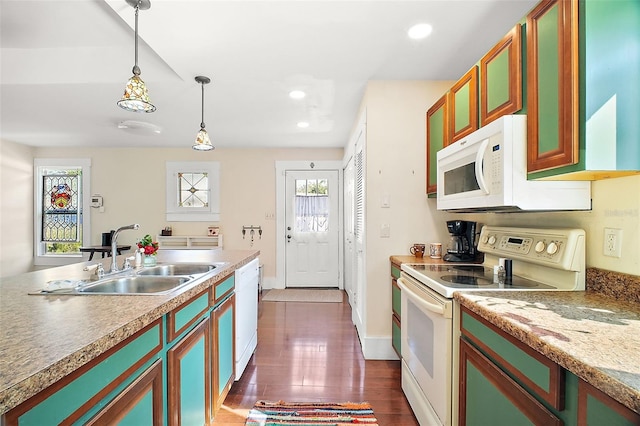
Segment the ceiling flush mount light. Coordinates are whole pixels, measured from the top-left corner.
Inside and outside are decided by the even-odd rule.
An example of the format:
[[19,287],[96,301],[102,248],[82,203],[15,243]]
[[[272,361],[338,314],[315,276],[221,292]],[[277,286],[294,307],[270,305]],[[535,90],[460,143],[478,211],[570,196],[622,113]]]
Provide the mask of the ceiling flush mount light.
[[433,29],[431,25],[425,23],[421,23],[413,26],[408,30],[408,36],[412,39],[418,40],[423,39],[427,37],[431,34],[432,30]]
[[307,122],[302,121],[297,123],[297,127],[302,128],[307,128],[309,127],[309,123]]
[[133,69],[133,75],[128,81],[122,98],[117,103],[120,107],[128,111],[137,112],[143,112],[150,113],[155,111],[156,107],[150,103],[146,85],[140,77],[140,69],[138,66],[138,14],[139,10],[146,10],[150,8],[150,0],[126,0],[127,4],[135,8],[135,63]]
[[306,95],[307,94],[303,91],[299,90],[294,90],[289,93],[289,97],[293,99],[303,99]]
[[196,76],[195,81],[201,84],[202,94],[202,115],[200,127],[200,130],[197,135],[196,140],[192,147],[194,150],[203,151],[213,150],[214,148],[211,143],[208,133],[205,129],[204,116],[204,85],[210,83],[210,78],[203,76]]
[[125,120],[118,123],[117,127],[130,133],[141,135],[152,135],[161,134],[162,128],[154,124],[142,121],[132,120]]

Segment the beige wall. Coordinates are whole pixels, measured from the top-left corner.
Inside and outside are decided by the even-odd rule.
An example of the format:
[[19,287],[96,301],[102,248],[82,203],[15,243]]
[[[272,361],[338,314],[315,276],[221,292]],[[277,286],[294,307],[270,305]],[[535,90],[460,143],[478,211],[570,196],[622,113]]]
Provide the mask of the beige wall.
[[[362,106],[366,111],[366,271],[366,337],[387,336],[391,335],[391,300],[389,256],[399,254],[407,254],[411,243],[429,240],[441,225],[425,201],[426,144],[425,111],[454,83],[450,81],[409,81],[403,82],[373,81],[368,84]],[[379,236],[382,224],[388,224],[390,228],[390,238]],[[381,207],[382,196],[389,196],[390,208]]]
[[[69,157],[87,157],[92,159],[91,193],[104,196],[104,214],[92,209],[91,244],[100,244],[102,233],[130,223],[140,223],[139,231],[125,231],[120,234],[119,243],[133,244],[145,234],[157,235],[167,225],[172,226],[174,235],[206,235],[208,225],[217,225],[221,227],[225,248],[234,249],[247,249],[251,247],[249,238],[242,240],[242,225],[263,226],[262,240],[255,238],[253,248],[261,250],[261,261],[265,266],[264,277],[275,277],[275,220],[265,220],[266,214],[275,214],[275,160],[342,160],[343,149],[218,149],[206,153],[196,152],[188,148],[161,149],[157,148],[39,148],[33,150],[33,156],[44,158]],[[220,223],[198,222],[165,222],[165,165],[166,161],[219,161],[221,165],[221,219]],[[15,226],[15,234],[28,236],[29,248],[27,252],[31,262],[32,218],[26,223],[21,225],[19,230]],[[27,193],[31,205],[32,179],[20,190]],[[7,249],[14,246],[5,239],[3,231],[3,264]],[[2,228],[10,226],[5,219],[7,211],[3,206]],[[24,165],[32,168],[32,158],[26,154]],[[25,272],[28,268],[24,266],[17,273]],[[32,207],[28,211],[31,218]]]
[[[443,221],[453,218],[472,220],[485,224],[497,224],[505,226],[572,227],[584,229],[587,235],[586,248],[586,263],[588,267],[593,267],[640,276],[640,176],[625,177],[592,182],[592,210],[585,212],[557,212],[535,213],[491,214],[439,214]],[[604,227],[621,229],[623,234],[622,239],[622,256],[618,258],[603,256],[604,234]],[[430,200],[431,208],[435,209],[435,200]]]
[[[391,336],[390,311],[390,288],[389,255],[409,254],[408,249],[414,242],[448,242],[445,220],[455,219],[474,220],[481,224],[539,227],[573,227],[585,229],[587,236],[587,266],[601,268],[640,276],[640,176],[627,177],[592,182],[593,210],[585,212],[516,213],[510,214],[456,214],[437,211],[436,200],[425,196],[426,150],[425,112],[451,86],[453,82],[395,82],[375,81],[368,84],[360,111],[366,110],[367,122],[367,139],[366,156],[367,166],[366,195],[367,279],[366,336]],[[622,258],[614,258],[602,256],[604,227],[623,229]],[[380,227],[386,223],[390,225],[390,238],[380,238]],[[390,208],[382,208],[380,204],[382,195],[390,195]]]
[[33,263],[33,199],[32,193],[33,183],[33,151],[30,147],[0,140],[0,276],[9,276],[19,274],[29,270]]

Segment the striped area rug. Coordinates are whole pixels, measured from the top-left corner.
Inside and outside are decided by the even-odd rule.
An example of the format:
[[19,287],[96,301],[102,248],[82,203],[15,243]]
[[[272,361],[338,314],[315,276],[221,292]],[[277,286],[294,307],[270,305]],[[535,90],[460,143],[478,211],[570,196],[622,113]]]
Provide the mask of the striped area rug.
[[347,402],[339,403],[306,402],[258,401],[249,413],[245,426],[277,426],[281,425],[324,426],[332,425],[338,426],[356,424],[364,424],[372,426],[377,426],[378,424],[370,404],[365,402],[359,403]]

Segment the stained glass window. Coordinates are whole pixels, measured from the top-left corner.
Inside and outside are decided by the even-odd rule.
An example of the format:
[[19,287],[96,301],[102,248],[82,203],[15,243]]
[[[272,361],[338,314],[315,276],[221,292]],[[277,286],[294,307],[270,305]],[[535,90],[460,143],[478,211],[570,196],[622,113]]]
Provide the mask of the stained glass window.
[[80,186],[81,170],[62,170],[52,174],[42,175],[43,183],[43,199],[42,242],[65,243],[72,242],[76,243],[80,241],[80,234],[79,230],[81,209],[80,204]]
[[187,173],[183,172],[178,174],[179,196],[179,207],[189,207],[200,208],[209,206],[209,182],[208,173],[204,172],[200,173],[189,172]]
[[329,210],[328,183],[327,179],[296,179],[295,185],[296,185],[295,207],[296,217],[296,232],[328,232],[329,228]]

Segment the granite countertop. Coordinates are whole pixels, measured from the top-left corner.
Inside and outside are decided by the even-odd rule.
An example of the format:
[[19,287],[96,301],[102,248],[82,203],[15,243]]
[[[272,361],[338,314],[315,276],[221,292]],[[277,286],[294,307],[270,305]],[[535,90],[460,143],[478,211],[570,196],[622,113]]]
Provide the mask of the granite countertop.
[[582,292],[540,292],[510,291],[486,292],[456,292],[453,297],[461,304],[544,355],[629,408],[640,414],[640,304],[615,298],[590,291]]
[[[42,289],[47,281],[59,279],[87,279],[90,273],[83,271],[84,267],[97,262],[85,262],[33,272],[12,277],[0,279],[0,415],[26,400],[116,345],[173,309],[203,291],[259,255],[259,251],[253,250],[239,251],[217,250],[160,250],[158,254],[158,263],[179,262],[229,262],[226,266],[204,276],[172,294],[152,296],[87,295],[79,296],[59,294],[45,295],[28,295]],[[107,271],[110,267],[111,257],[101,260]],[[118,264],[122,263],[124,255],[118,257]]]

